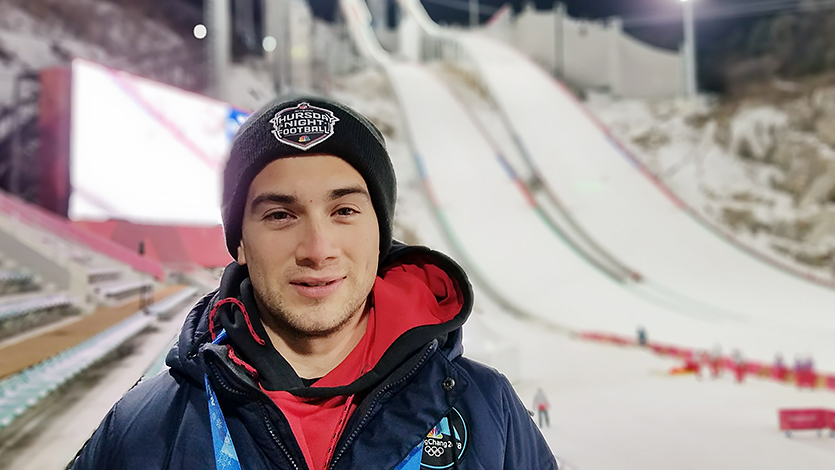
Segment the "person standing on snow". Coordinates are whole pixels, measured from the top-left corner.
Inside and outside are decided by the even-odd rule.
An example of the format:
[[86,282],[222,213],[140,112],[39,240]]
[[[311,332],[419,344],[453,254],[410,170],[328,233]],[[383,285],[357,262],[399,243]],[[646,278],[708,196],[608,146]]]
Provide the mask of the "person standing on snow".
[[787,367],[783,358],[782,354],[778,353],[775,357],[775,361],[772,370],[772,377],[776,380],[780,382],[786,381],[789,371]]
[[548,400],[542,388],[538,388],[534,398],[534,408],[537,410],[539,426],[541,429],[543,426],[543,420],[545,426],[550,427],[549,412],[550,405]]
[[188,316],[178,342],[166,358],[170,369],[132,388],[111,410],[72,464],[73,469],[356,469],[479,469],[550,470],[558,468],[553,454],[508,381],[502,374],[462,356],[462,326],[472,310],[473,293],[465,272],[449,257],[425,247],[404,245],[391,239],[397,183],[382,135],[372,123],[353,110],[331,100],[307,97],[274,102],[253,115],[238,131],[224,171],[222,217],[228,250],[235,260],[225,270],[218,290],[201,299]]
[[715,379],[719,378],[721,374],[723,366],[723,360],[721,352],[721,348],[719,345],[715,345],[710,355],[710,361],[711,377]]
[[745,376],[747,372],[747,365],[741,352],[737,349],[735,349],[732,354],[733,369],[737,383],[744,383]]

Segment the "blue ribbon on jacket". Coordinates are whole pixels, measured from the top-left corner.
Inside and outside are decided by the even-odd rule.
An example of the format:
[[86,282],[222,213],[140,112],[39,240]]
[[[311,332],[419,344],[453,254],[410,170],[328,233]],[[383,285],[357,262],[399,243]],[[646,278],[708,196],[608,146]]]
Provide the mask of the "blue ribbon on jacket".
[[[217,470],[241,470],[236,450],[229,433],[225,418],[218,403],[216,395],[212,387],[206,374],[204,374],[204,379],[207,396],[211,428],[212,439]],[[225,330],[222,330],[213,342],[213,344],[218,344],[227,337]]]

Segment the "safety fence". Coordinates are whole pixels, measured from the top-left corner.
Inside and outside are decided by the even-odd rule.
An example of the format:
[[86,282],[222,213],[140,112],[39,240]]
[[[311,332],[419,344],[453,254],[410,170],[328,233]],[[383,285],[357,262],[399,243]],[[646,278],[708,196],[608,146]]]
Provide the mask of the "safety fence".
[[196,288],[186,288],[150,306],[147,311],[140,311],[125,320],[79,344],[26,369],[0,382],[0,431],[7,427],[19,417],[39,403],[46,397],[92,366],[106,357],[150,325],[156,317],[165,313],[197,293]]
[[[785,366],[745,360],[740,363],[733,356],[719,356],[711,358],[719,371],[726,370],[737,372],[743,375],[773,380],[781,383],[794,384],[799,388],[820,389],[835,392],[835,374],[816,372],[812,370],[794,370]],[[699,350],[649,341],[641,345],[637,338],[626,337],[613,334],[598,332],[582,332],[577,334],[577,338],[584,340],[609,344],[624,347],[642,347],[660,356],[669,357],[685,361],[698,361]]]
[[819,437],[828,428],[830,437],[835,437],[835,411],[826,409],[781,409],[779,412],[779,424],[780,430],[785,432],[786,436],[791,437],[794,431],[807,430],[817,431]]

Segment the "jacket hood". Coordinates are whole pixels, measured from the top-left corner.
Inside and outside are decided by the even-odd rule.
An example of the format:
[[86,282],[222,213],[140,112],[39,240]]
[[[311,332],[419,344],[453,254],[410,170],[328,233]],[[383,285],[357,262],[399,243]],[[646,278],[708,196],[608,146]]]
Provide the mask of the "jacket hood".
[[[410,246],[395,242],[386,258],[381,263],[369,301],[377,311],[378,321],[385,334],[378,333],[374,340],[382,344],[374,354],[373,367],[349,384],[334,386],[307,386],[287,362],[272,346],[260,318],[246,267],[233,262],[225,270],[218,289],[202,298],[188,315],[177,343],[168,354],[166,362],[171,368],[202,384],[206,356],[216,356],[239,376],[248,377],[268,390],[285,391],[304,397],[323,397],[356,393],[378,384],[400,365],[433,340],[438,340],[441,352],[451,359],[463,354],[461,327],[469,317],[473,302],[472,288],[462,268],[446,255],[422,246]],[[231,347],[212,345],[211,341],[221,329],[226,329]],[[415,288],[402,291],[404,278]],[[401,316],[421,314],[422,319],[401,318]],[[406,298],[407,292],[419,290]],[[415,307],[415,300],[424,306]]]

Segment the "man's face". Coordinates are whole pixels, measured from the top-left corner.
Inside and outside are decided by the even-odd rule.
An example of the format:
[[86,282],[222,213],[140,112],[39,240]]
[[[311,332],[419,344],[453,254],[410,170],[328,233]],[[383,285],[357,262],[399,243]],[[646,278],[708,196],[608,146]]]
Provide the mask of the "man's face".
[[238,251],[238,263],[247,265],[265,325],[303,336],[326,336],[339,330],[363,310],[376,276],[379,251],[379,232],[378,223],[365,181],[353,167],[343,160],[334,156],[319,155],[279,159],[269,164],[254,178],[249,189],[242,224],[242,239]]

